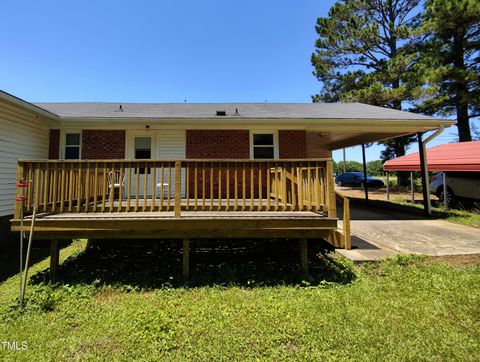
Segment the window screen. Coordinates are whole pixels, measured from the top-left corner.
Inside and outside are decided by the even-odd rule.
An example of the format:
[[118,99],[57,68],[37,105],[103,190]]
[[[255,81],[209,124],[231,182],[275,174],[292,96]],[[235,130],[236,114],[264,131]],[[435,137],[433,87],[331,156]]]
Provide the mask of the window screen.
[[65,159],[70,159],[72,160],[81,158],[80,157],[80,134],[78,133],[68,133],[66,134],[65,135],[65,151],[64,153]]

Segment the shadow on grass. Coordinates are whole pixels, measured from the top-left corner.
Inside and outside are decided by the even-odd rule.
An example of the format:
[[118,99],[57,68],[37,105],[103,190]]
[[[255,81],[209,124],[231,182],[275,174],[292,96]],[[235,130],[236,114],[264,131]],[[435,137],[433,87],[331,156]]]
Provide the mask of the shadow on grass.
[[[20,248],[18,240],[12,240],[12,241],[1,245],[0,252],[0,283],[13,276],[19,273],[19,250]],[[50,244],[47,242],[33,240],[30,261],[30,265],[33,265],[47,258],[50,254]],[[25,263],[25,257],[28,241],[24,239],[23,254],[24,252],[23,261]],[[68,243],[62,241],[60,247],[65,247]]]
[[[191,287],[221,285],[249,287],[283,285],[305,285],[305,280],[309,280],[307,285],[324,284],[348,284],[356,278],[351,265],[331,256],[329,244],[320,240],[309,241],[309,264],[310,277],[301,273],[299,262],[299,244],[297,240],[276,239],[272,240],[230,240],[192,240],[190,244],[190,280],[185,284],[182,279],[182,259],[181,240],[128,240],[100,241],[92,242],[82,254],[68,259],[61,265],[59,283],[72,285],[84,283],[102,286],[127,286],[137,288],[148,289],[166,286],[178,287],[183,286]],[[32,276],[32,283],[49,282],[47,270]]]

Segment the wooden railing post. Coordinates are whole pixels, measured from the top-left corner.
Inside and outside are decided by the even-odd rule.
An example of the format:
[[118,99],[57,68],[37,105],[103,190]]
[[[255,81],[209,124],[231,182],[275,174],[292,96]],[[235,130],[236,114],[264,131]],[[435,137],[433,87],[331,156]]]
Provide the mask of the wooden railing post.
[[181,216],[181,161],[176,161],[175,164],[175,189],[174,187],[175,193],[174,215],[175,218],[180,218]]
[[328,217],[336,217],[336,199],[334,186],[333,167],[333,161],[330,159],[326,161],[326,173],[325,178],[326,176],[327,192],[327,203]]
[[343,233],[338,230],[332,232],[330,238],[331,238],[331,242],[334,246],[338,247],[342,247],[348,250],[350,250],[352,246],[351,243],[350,220],[350,213],[349,198],[345,196],[338,192],[335,192],[336,199],[337,199],[342,203],[343,211]]
[[[15,181],[15,185],[24,181],[24,168],[23,163],[19,162],[18,164],[17,173]],[[28,200],[22,201],[16,201],[15,203],[14,218],[16,219],[20,219],[21,215],[22,202],[26,205],[26,204],[31,201],[27,199]],[[24,191],[25,189],[21,187],[16,187],[16,197],[20,197],[24,196]],[[27,182],[32,182],[29,180],[27,180]]]

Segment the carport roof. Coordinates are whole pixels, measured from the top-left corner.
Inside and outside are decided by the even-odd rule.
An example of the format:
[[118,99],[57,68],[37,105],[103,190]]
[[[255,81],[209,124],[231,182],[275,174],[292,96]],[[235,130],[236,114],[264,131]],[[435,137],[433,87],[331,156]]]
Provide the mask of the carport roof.
[[[429,171],[463,171],[480,172],[480,141],[471,141],[473,142],[450,143],[433,147],[427,150],[427,162]],[[384,163],[384,171],[419,171],[420,167],[419,152],[390,160]]]

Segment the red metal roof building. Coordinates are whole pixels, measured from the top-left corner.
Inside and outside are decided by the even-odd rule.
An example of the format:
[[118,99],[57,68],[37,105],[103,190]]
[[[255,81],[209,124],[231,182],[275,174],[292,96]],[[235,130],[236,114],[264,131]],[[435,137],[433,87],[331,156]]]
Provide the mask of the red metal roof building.
[[[466,142],[445,144],[433,147],[427,150],[427,162],[429,171],[455,171],[480,172],[480,141],[474,141],[470,142]],[[420,165],[419,152],[389,160],[384,165],[384,171],[420,171]]]

